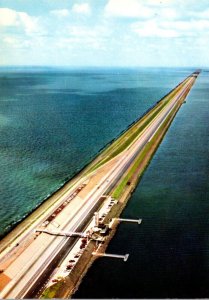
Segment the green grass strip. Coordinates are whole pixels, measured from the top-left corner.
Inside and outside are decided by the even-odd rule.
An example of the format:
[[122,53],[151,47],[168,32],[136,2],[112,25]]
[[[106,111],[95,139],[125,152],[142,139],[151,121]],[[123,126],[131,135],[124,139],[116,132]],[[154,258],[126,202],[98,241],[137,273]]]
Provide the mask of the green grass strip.
[[160,134],[163,129],[165,128],[172,117],[173,112],[171,112],[168,116],[164,122],[160,127],[155,135],[150,142],[146,144],[142,151],[140,152],[132,166],[128,169],[128,171],[124,177],[122,179],[118,185],[114,190],[112,194],[113,197],[117,199],[120,198],[121,194],[123,193],[124,189],[128,182],[134,174],[142,161],[143,161],[148,152],[156,141]]
[[62,286],[64,283],[63,281],[59,281],[61,282],[56,282],[58,283],[54,284],[46,289],[41,296],[41,299],[50,299],[55,298],[57,291],[59,291]]

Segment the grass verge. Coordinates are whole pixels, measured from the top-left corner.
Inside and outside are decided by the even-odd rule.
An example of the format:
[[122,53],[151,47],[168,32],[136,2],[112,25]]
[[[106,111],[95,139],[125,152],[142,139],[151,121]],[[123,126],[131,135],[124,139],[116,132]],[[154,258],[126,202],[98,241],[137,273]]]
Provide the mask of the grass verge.
[[[175,109],[168,115],[166,119],[163,123],[159,128],[155,135],[153,137],[151,141],[146,144],[133,163],[128,170],[124,175],[119,183],[112,193],[112,196],[117,199],[120,198],[128,182],[129,182],[136,172],[145,158],[147,154],[155,145],[160,135],[165,131],[168,124],[173,118],[175,114],[176,109],[175,105]],[[156,148],[158,144],[159,143],[157,143]]]
[[64,285],[64,281],[60,280],[62,281],[60,281],[53,285],[47,288],[43,293],[41,297],[41,299],[50,299],[55,298],[55,297],[57,293],[62,287]]

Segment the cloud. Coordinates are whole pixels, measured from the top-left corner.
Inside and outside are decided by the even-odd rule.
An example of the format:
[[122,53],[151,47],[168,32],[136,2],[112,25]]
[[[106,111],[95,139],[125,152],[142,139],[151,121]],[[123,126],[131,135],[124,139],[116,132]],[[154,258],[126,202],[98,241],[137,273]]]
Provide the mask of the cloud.
[[209,21],[207,20],[180,21],[170,20],[172,21],[164,20],[158,21],[154,19],[146,21],[135,22],[130,25],[131,30],[137,34],[142,37],[151,37],[166,38],[189,37],[208,36],[209,34]]
[[175,9],[171,8],[161,8],[163,9],[159,10],[159,14],[160,18],[167,19],[175,19],[179,16],[178,15]]
[[58,10],[54,10],[50,11],[50,14],[54,15],[58,17],[65,17],[69,16],[69,10],[67,9],[62,9]]
[[[178,16],[176,9],[173,7],[169,7],[165,5],[165,1],[151,0],[147,2],[140,0],[122,0],[119,4],[118,0],[109,0],[109,1],[105,7],[105,16],[120,17],[132,18],[149,19],[155,17],[169,19],[176,19]],[[167,0],[167,5],[171,1]]]
[[7,36],[3,38],[3,43],[4,41],[7,45],[8,44],[12,46],[16,46],[17,42],[17,39],[13,37]]
[[196,11],[195,13],[194,11],[192,12],[191,13],[192,16],[196,18],[202,19],[209,18],[209,9],[206,9],[206,10],[198,12]]
[[91,9],[89,4],[87,3],[84,3],[80,4],[74,4],[72,8],[72,12],[79,14],[90,15],[91,13]]
[[11,49],[23,49],[30,48],[32,43],[33,42],[29,39],[26,39],[22,37],[21,36],[17,38],[18,37],[8,36],[10,35],[3,37],[2,42],[3,40],[3,46],[5,46],[8,50],[8,46]]
[[86,15],[90,15],[91,13],[91,9],[88,3],[83,3],[81,4],[74,4],[72,7],[71,11],[70,11],[67,9],[59,9],[50,11],[50,14],[55,16],[61,18],[69,16],[70,12],[78,14]]
[[24,28],[26,33],[29,34],[36,32],[38,32],[40,28],[38,24],[38,19],[36,18],[34,18],[28,15],[28,14],[24,12],[20,12],[19,11],[18,16],[19,14],[20,24],[22,24]]
[[0,26],[15,26],[17,23],[17,15],[16,11],[6,8],[0,8]]
[[[174,4],[179,1],[181,2],[183,0],[146,0],[146,2],[150,5],[165,6],[170,6]],[[190,1],[192,0],[188,0]]]
[[38,23],[38,18],[30,16],[30,15],[24,12],[20,12],[7,8],[0,8],[0,25],[2,28],[7,27],[12,27],[23,28],[24,32],[27,34],[31,34],[40,30],[40,27]]
[[105,7],[105,13],[107,16],[120,17],[137,18],[135,17],[147,18],[151,17],[153,14],[153,10],[139,2],[142,2],[138,0],[123,0],[119,2],[118,0],[109,0],[109,1]]
[[131,25],[131,27],[132,31],[136,33],[140,36],[143,37],[150,37],[169,38],[177,37],[179,36],[178,32],[174,29],[170,28],[161,28],[155,20],[150,20],[152,21],[142,22],[137,22]]
[[95,27],[77,25],[71,25],[73,26],[68,26],[67,31],[70,36],[74,36],[81,37],[83,38],[88,36],[97,37],[102,37],[106,36],[106,37],[110,35],[110,31],[108,28],[101,25],[99,26],[93,26]]
[[92,26],[76,25],[71,25],[67,27],[65,32],[65,36],[64,37],[61,33],[60,38],[60,44],[63,45],[62,41],[67,39],[68,41],[74,49],[80,49],[80,50],[88,48],[89,49],[100,49],[104,50],[106,47],[107,42],[109,45],[109,41],[112,32],[111,29],[103,25]]

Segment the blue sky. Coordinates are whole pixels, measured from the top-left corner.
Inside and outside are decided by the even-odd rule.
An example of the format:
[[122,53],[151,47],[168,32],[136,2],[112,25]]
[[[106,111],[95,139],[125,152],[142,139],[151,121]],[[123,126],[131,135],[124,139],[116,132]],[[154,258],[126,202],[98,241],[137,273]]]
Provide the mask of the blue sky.
[[0,0],[0,65],[44,65],[67,66],[126,66],[130,67],[141,66],[178,66],[209,67],[209,0],[203,0],[81,0]]

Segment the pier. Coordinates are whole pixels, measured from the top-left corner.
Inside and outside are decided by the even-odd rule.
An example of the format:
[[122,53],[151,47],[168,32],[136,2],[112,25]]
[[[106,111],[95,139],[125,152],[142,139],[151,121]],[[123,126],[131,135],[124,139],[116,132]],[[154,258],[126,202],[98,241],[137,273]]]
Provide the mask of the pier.
[[142,219],[135,219],[121,218],[117,218],[115,219],[121,222],[123,222],[136,223],[140,225],[142,223]]
[[100,257],[107,257],[112,258],[123,259],[125,263],[128,259],[129,255],[130,254],[121,255],[115,254],[103,253],[93,252],[92,255]]
[[36,229],[36,232],[45,233],[51,235],[59,236],[74,237],[87,237],[87,234],[82,232],[71,232],[57,231],[53,231],[38,229]]

